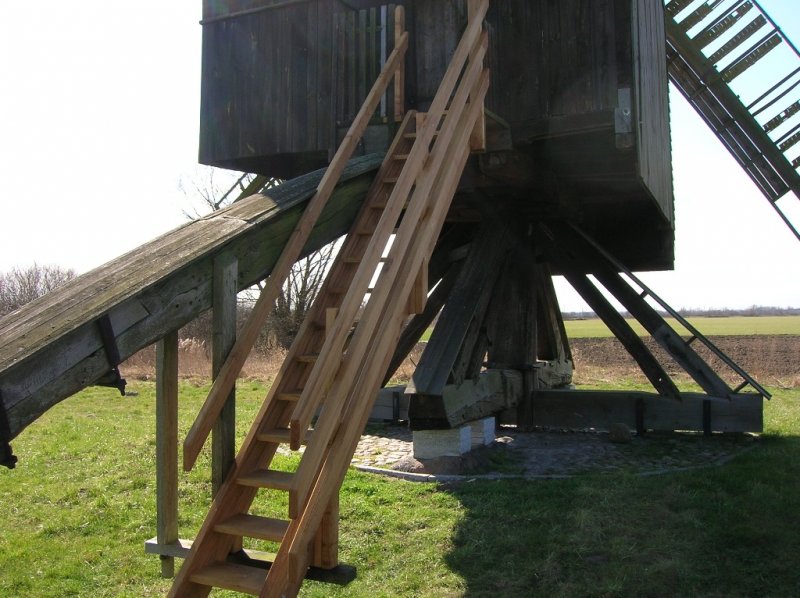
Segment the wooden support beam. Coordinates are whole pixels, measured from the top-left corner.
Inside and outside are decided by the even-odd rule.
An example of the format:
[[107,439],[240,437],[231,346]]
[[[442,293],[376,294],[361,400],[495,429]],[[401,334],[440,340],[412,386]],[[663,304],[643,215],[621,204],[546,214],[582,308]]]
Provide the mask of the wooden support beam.
[[496,286],[487,322],[489,342],[487,354],[488,368],[511,368],[519,371],[523,381],[523,395],[517,407],[517,424],[523,427],[531,426],[532,412],[530,398],[535,382],[533,367],[537,360],[537,314],[536,287],[538,282],[535,267],[532,272],[525,258],[519,255],[522,249],[515,247],[508,259]]
[[712,396],[723,397],[733,393],[728,386],[649,304],[621,278],[619,274],[607,267],[595,273],[596,277],[610,293],[616,297],[635,319],[641,323],[659,345],[666,350],[703,389]]
[[622,423],[633,429],[664,431],[684,430],[689,431],[703,431],[707,429],[716,432],[743,433],[759,433],[763,431],[763,398],[757,394],[737,394],[730,397],[711,397],[702,393],[681,393],[681,401],[672,401],[654,393],[621,391],[540,390],[535,397],[535,422],[538,426],[580,429],[590,428],[607,429],[610,424]]
[[[159,545],[168,545],[178,541],[178,337],[177,330],[169,333],[156,344],[156,495],[157,531],[156,540]],[[170,579],[174,574],[174,556],[161,555],[161,576]]]
[[538,229],[537,242],[543,249],[553,263],[557,265],[567,280],[608,327],[637,363],[659,394],[679,400],[679,391],[667,373],[645,345],[642,340],[613,306],[582,271],[586,263],[578,258],[572,245],[566,246],[564,241],[549,229],[541,226]]
[[426,256],[423,262],[411,291],[408,302],[407,313],[417,315],[424,312],[428,296],[428,260]]
[[447,300],[456,281],[463,260],[451,259],[455,246],[459,244],[461,237],[461,231],[450,231],[455,234],[441,235],[430,261],[428,276],[430,280],[439,280],[427,300],[423,312],[414,316],[405,326],[381,386],[385,386],[415,346],[441,310]]
[[[394,78],[394,117],[396,122],[402,121],[405,113],[405,61],[402,61],[399,65]],[[405,31],[405,7],[401,5],[395,6],[394,17],[394,40],[395,46],[401,43],[402,36]]]
[[[470,324],[477,319],[482,323],[495,281],[498,277],[507,247],[502,240],[506,237],[502,225],[489,222],[484,225],[474,241],[450,295],[450,299],[445,306],[407,389],[407,394],[430,395],[439,395],[449,381],[470,329]],[[470,345],[475,341],[474,333]]]
[[538,359],[548,361],[573,362],[569,341],[553,283],[550,267],[547,263],[538,263],[533,266],[537,283],[537,310],[538,324],[537,355]]
[[488,369],[473,378],[465,380],[459,384],[447,384],[440,395],[427,397],[426,409],[424,413],[409,417],[411,430],[448,429],[516,407],[524,399],[524,377],[520,371],[508,369]]
[[[212,324],[212,378],[216,380],[236,340],[238,263],[234,255],[222,254],[214,260],[212,291],[213,301]],[[216,496],[218,490],[224,481],[234,462],[236,454],[235,440],[236,428],[236,409],[235,388],[232,388],[212,430],[212,496]]]
[[679,390],[666,371],[652,354],[638,335],[595,286],[586,275],[571,271],[563,270],[565,276],[569,282],[618,339],[637,363],[653,386],[661,395],[679,400],[680,396]]
[[[470,136],[470,151],[475,152],[485,152],[487,144],[486,127],[486,120],[483,107],[482,107],[474,128]],[[482,0],[468,0],[467,4],[468,12],[468,19],[472,20],[479,11]],[[473,51],[470,55],[470,61],[476,60],[477,52]],[[470,96],[470,101],[474,101],[474,96]]]

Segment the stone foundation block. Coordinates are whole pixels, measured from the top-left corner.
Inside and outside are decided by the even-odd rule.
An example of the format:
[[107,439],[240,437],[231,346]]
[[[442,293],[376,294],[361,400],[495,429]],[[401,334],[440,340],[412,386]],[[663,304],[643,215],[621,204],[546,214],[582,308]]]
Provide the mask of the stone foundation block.
[[413,454],[416,459],[430,459],[449,456],[458,457],[468,452],[472,447],[472,428],[468,426],[463,426],[459,428],[444,430],[422,430],[413,432]]

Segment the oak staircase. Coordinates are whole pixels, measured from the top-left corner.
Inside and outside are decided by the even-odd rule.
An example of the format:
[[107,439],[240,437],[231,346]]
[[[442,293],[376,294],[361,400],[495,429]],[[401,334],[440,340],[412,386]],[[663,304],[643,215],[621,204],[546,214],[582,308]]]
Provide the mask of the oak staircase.
[[[407,113],[328,276],[242,446],[231,471],[219,491],[169,596],[206,596],[214,586],[260,596],[291,596],[297,593],[309,567],[334,568],[338,563],[338,492],[408,315],[422,311],[427,297],[427,265],[478,131],[489,73],[482,65],[488,42],[482,24],[489,0],[470,1],[470,20],[427,114]],[[274,301],[273,293],[283,282],[280,265],[276,265],[250,320],[242,332],[184,444],[184,468],[191,468],[252,345],[251,339]],[[310,203],[278,264],[291,265],[304,241],[305,230],[324,204],[326,189],[335,185],[336,169],[348,159],[387,84],[398,73],[408,42],[408,33],[403,33],[329,168],[316,196]],[[275,558],[267,570],[235,561],[244,537],[279,543]],[[288,516],[284,519],[267,518],[250,512],[254,500],[262,488],[288,494]],[[277,449],[282,445],[296,451],[304,447],[295,472],[270,468]]]
[[670,79],[695,109],[757,186],[795,236],[800,241],[799,223],[791,219],[790,212],[778,202],[790,192],[800,202],[800,157],[797,151],[800,145],[800,52],[756,0],[666,0],[667,61]]

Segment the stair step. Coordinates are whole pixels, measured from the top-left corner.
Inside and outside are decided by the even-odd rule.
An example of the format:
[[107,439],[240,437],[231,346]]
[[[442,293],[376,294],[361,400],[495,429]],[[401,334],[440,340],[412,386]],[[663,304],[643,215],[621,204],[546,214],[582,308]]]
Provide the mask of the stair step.
[[[286,428],[274,428],[274,429],[263,431],[258,434],[258,439],[263,442],[290,443],[290,430]],[[310,437],[311,430],[309,430],[302,440],[302,444],[307,444]]]
[[257,470],[250,474],[237,477],[237,483],[241,485],[260,488],[289,491],[293,489],[295,475],[290,472],[263,469]]
[[[407,133],[402,136],[406,139],[416,139],[417,137],[417,133]],[[434,137],[438,136],[440,132],[436,131],[434,133]]]
[[277,542],[281,541],[289,525],[289,521],[271,518],[248,514],[240,514],[232,517],[215,526],[215,531],[236,536],[242,536],[264,540]]
[[265,583],[267,570],[231,563],[218,562],[201,569],[190,576],[190,580],[195,583],[212,587],[217,587],[258,596]]
[[295,402],[299,401],[301,395],[301,391],[297,391],[289,392],[282,392],[277,394],[277,399],[284,401]]

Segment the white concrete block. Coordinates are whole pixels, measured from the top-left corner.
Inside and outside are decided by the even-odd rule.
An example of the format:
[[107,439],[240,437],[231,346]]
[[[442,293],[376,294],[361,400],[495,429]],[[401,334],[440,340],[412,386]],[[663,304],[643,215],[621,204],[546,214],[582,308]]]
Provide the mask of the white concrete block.
[[489,445],[495,440],[496,422],[495,417],[489,417],[470,423],[472,449],[478,446]]
[[472,445],[472,431],[470,426],[463,426],[459,428],[446,430],[425,430],[413,432],[413,443],[414,457],[418,459],[428,459],[449,456],[460,456],[468,452]]

